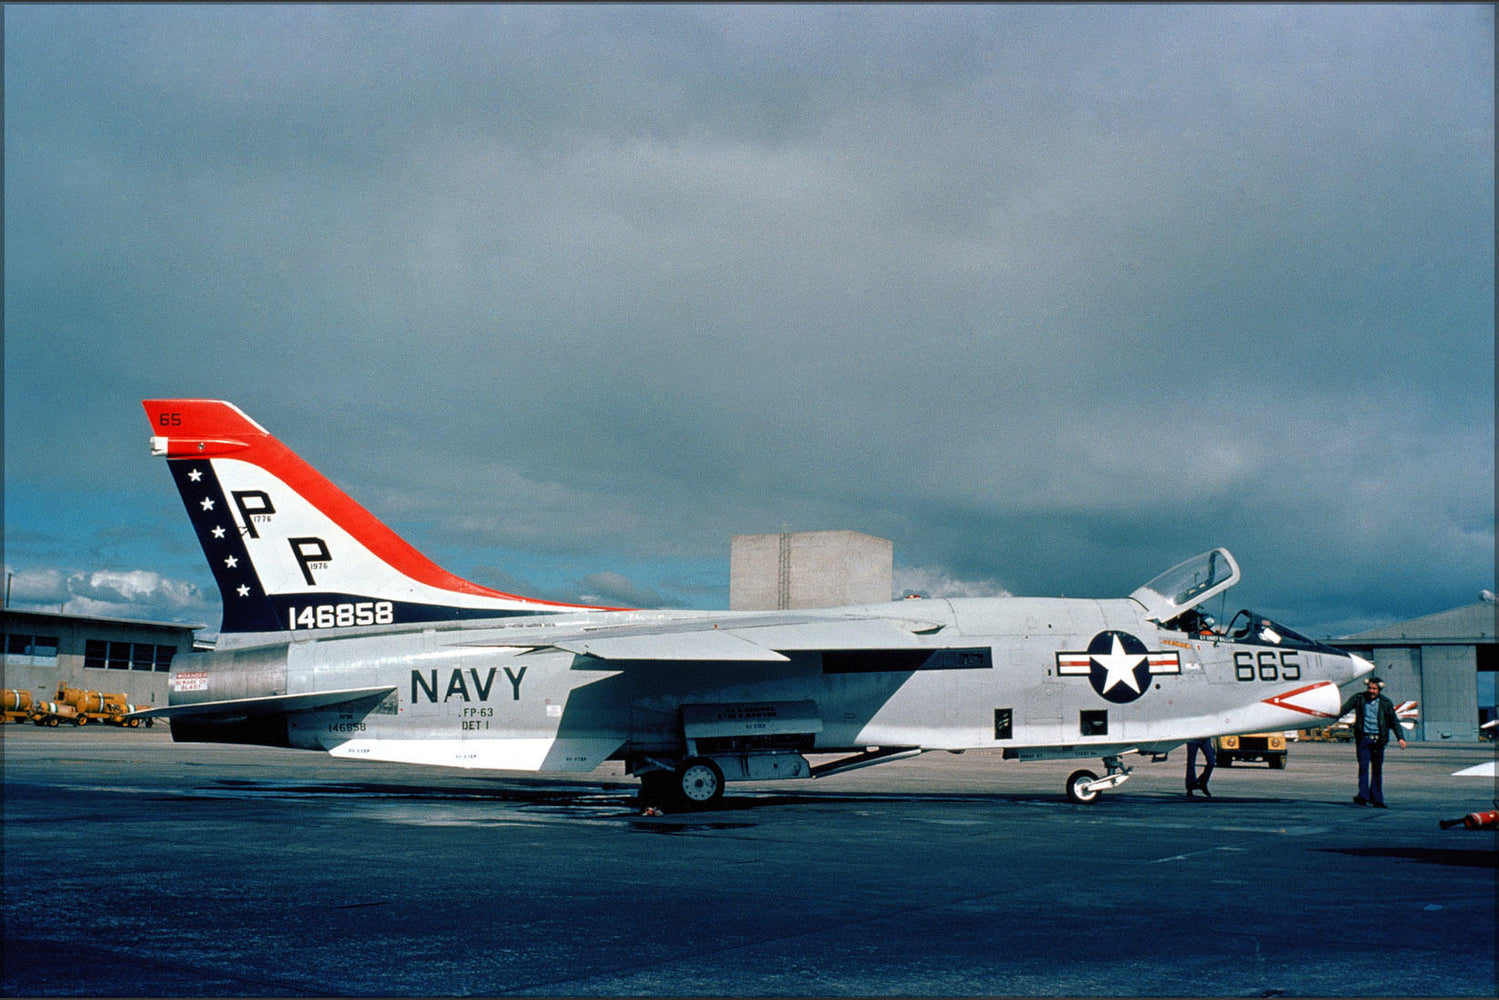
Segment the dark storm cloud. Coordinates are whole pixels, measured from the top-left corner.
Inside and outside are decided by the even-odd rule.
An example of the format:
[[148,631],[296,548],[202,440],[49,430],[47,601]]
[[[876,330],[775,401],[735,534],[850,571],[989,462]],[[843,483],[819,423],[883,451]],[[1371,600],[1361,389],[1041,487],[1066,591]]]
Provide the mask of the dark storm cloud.
[[[1482,7],[24,7],[7,9],[7,491],[72,494],[105,480],[142,505],[99,515],[145,525],[162,546],[181,541],[164,473],[142,457],[139,397],[160,394],[230,397],[415,541],[465,573],[503,550],[599,559],[538,585],[678,604],[665,560],[723,558],[732,533],[846,527],[891,537],[910,580],[947,580],[953,592],[1121,594],[1172,561],[1219,543],[1239,554],[1251,587],[1309,625],[1382,620],[1468,601],[1493,578],[1493,21]],[[80,571],[82,557],[61,545],[49,563]],[[208,581],[181,559],[153,568]]]

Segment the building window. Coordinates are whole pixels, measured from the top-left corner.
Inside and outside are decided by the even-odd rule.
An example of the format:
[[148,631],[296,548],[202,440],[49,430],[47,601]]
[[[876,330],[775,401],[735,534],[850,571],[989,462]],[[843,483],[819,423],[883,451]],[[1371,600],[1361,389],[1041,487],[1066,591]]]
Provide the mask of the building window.
[[174,655],[177,651],[175,646],[157,645],[155,649],[154,668],[156,672],[168,672]]
[[110,641],[108,645],[108,656],[107,667],[110,669],[129,670],[132,644],[127,642]]
[[55,663],[58,655],[59,637],[22,634],[7,634],[4,639],[4,650],[7,658],[22,657],[29,658],[33,663],[50,662]]
[[107,643],[102,640],[95,640],[91,639],[86,641],[85,646],[84,666],[87,668],[102,669],[106,668],[107,652]]

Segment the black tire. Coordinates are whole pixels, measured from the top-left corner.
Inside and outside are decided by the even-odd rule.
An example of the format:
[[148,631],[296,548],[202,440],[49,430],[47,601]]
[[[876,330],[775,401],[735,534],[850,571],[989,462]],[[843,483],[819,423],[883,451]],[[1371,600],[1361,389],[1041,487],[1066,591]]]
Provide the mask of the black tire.
[[1097,775],[1087,770],[1079,770],[1072,773],[1066,781],[1066,793],[1069,800],[1076,804],[1086,804],[1097,800],[1101,793],[1097,791],[1090,792],[1083,789],[1082,786],[1097,779]]
[[1267,759],[1268,764],[1271,769],[1284,769],[1286,765],[1286,754],[1269,756]]
[[722,771],[711,759],[698,757],[684,760],[674,772],[676,793],[686,807],[694,809],[711,809],[721,801],[724,791],[724,780]]
[[1216,764],[1217,767],[1228,768],[1232,766],[1234,759],[1231,755],[1224,754],[1220,754],[1217,759]]

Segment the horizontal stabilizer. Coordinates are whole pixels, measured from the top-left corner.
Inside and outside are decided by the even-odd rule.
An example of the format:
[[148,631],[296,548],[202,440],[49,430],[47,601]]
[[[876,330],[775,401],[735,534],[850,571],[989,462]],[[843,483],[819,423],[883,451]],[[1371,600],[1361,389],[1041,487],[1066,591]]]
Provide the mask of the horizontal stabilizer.
[[396,691],[394,686],[326,691],[289,695],[279,695],[205,702],[156,708],[130,713],[125,718],[245,717],[317,709],[366,700],[376,702]]
[[329,746],[330,755],[343,758],[468,768],[538,772],[590,772],[610,756],[623,742],[622,738],[554,737],[532,738],[450,739],[383,739],[357,738]]

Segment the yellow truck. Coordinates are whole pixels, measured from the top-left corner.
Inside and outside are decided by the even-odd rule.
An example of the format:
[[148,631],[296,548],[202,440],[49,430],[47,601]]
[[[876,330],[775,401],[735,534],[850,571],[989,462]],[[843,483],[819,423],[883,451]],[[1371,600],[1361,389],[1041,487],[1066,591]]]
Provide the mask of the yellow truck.
[[1272,732],[1217,737],[1214,742],[1217,766],[1230,767],[1235,760],[1248,762],[1264,760],[1271,769],[1284,769],[1288,752],[1288,742],[1283,732]]

